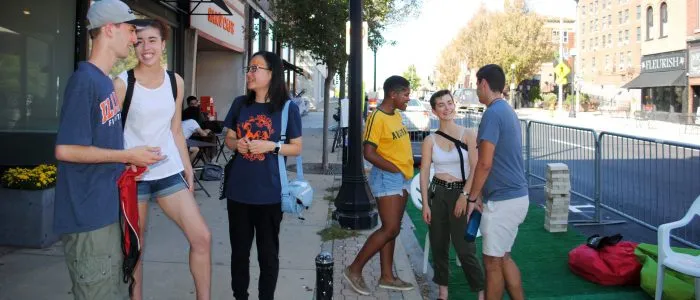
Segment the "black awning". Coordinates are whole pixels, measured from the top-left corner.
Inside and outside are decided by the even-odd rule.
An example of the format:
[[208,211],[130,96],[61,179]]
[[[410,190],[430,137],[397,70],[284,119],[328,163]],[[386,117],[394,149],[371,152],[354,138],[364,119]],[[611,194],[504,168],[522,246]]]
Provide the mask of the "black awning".
[[285,60],[283,60],[283,66],[285,70],[290,70],[300,75],[304,76],[304,70],[301,68],[292,64]]
[[623,86],[621,88],[632,89],[638,89],[650,87],[679,86],[687,86],[687,78],[685,70],[674,70],[672,71],[655,72],[647,73],[642,73],[637,77]]
[[[225,15],[229,16],[233,15],[233,14],[223,0],[161,0],[162,3],[165,3],[172,8],[183,13],[191,16],[194,15]],[[203,3],[209,3],[213,4],[217,6],[225,12],[220,14],[202,13],[194,13],[198,6]],[[179,3],[189,4],[190,3],[197,3],[190,11],[186,11],[178,7]]]

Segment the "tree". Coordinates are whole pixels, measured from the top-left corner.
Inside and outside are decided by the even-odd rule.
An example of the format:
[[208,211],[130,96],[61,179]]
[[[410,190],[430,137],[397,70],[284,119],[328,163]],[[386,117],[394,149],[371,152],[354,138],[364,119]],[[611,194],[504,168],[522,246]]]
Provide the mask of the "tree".
[[411,89],[414,90],[418,90],[420,87],[420,82],[421,80],[417,73],[415,65],[411,64],[405,72],[403,72],[403,77],[407,79],[409,81]]
[[[503,12],[494,12],[486,10],[483,5],[469,22],[459,33],[455,40],[454,45],[448,46],[445,62],[447,68],[454,59],[447,55],[456,55],[459,62],[464,63],[471,69],[476,69],[487,64],[498,64],[505,70],[507,81],[512,83],[533,76],[539,71],[543,62],[551,61],[554,46],[551,42],[551,33],[543,27],[544,23],[543,18],[529,11],[524,1],[519,0],[506,1]],[[515,70],[511,69],[511,64],[515,64]]]
[[[276,0],[271,2],[272,11],[277,19],[272,30],[282,43],[292,47],[298,51],[306,51],[314,59],[326,65],[328,73],[324,83],[324,119],[322,163],[324,170],[328,170],[328,122],[330,93],[330,85],[336,73],[345,74],[345,68],[348,58],[346,53],[345,24],[349,17],[349,7],[348,0],[297,0],[293,1],[283,0]],[[401,20],[417,11],[421,0],[364,0],[363,7],[365,19],[368,23],[369,29],[368,40],[370,48],[376,51],[382,45],[387,42],[382,36],[382,32],[385,27]]]
[[460,71],[459,68],[460,62],[454,39],[446,48],[442,50],[436,67],[436,80],[438,88],[443,89],[451,89],[456,82]]

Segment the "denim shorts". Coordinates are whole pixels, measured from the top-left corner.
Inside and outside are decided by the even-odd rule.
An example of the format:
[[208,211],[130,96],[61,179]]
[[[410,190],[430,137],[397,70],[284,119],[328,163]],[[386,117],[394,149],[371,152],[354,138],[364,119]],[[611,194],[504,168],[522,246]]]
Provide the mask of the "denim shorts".
[[403,196],[403,190],[410,191],[410,180],[405,179],[402,173],[393,173],[382,170],[376,167],[372,167],[369,176],[369,183],[371,191],[374,197],[381,197],[395,195]]
[[171,195],[181,190],[187,189],[183,176],[179,173],[173,175],[160,179],[144,181],[139,181],[137,186],[138,192],[138,198],[139,202],[143,202],[160,197],[163,197]]

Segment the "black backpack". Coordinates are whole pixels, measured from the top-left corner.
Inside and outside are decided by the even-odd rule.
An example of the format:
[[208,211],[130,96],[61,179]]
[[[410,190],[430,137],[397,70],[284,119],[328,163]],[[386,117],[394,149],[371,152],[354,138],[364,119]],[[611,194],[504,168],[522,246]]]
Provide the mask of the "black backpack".
[[[127,87],[124,101],[122,106],[121,115],[122,125],[124,130],[130,105],[132,98],[136,81],[134,74],[134,69],[127,70]],[[170,81],[174,102],[177,98],[177,84],[174,71],[166,71]]]

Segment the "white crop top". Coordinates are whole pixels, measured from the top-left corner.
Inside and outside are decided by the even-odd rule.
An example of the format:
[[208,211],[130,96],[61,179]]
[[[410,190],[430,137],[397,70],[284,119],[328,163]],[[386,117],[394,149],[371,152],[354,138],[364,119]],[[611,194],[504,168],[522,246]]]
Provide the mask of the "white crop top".
[[[170,81],[166,71],[163,71],[164,81],[158,88],[150,89],[142,86],[136,81],[124,131],[124,145],[125,149],[141,146],[149,146],[160,147],[162,155],[166,158],[150,166],[141,180],[147,181],[160,179],[183,172],[184,167],[171,130],[171,121],[176,110]],[[118,76],[127,85],[128,76],[126,71]]]
[[[462,174],[460,168],[460,158],[457,151],[461,151],[463,156],[464,162],[463,166],[465,179],[468,178],[470,170],[468,160],[468,152],[462,148],[454,147],[452,150],[448,151],[443,150],[436,142],[435,138],[435,134],[431,135],[431,137],[433,139],[432,160],[435,174],[448,174],[457,178],[462,179]],[[464,129],[459,138],[461,141],[464,134]]]

